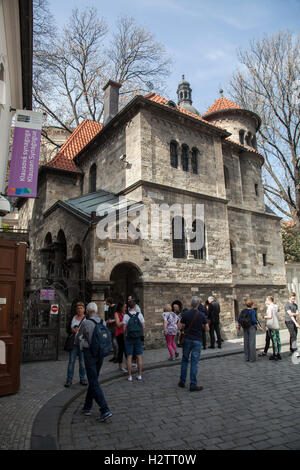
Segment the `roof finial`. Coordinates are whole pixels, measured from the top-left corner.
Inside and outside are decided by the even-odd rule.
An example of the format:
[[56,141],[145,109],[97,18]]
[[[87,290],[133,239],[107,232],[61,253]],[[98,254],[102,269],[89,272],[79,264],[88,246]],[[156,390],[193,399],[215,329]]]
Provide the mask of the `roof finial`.
[[223,94],[224,92],[222,88],[220,88],[219,91],[221,97],[223,97]]
[[182,76],[182,80],[186,79],[185,78],[184,73]]

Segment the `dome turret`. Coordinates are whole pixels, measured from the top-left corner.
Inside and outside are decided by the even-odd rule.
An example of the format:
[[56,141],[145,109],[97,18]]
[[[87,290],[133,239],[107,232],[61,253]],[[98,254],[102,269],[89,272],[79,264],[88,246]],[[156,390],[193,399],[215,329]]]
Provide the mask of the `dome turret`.
[[182,79],[182,80],[178,85],[177,93],[178,97],[178,106],[179,106],[188,111],[194,114],[200,115],[199,111],[193,106],[192,105],[192,90],[188,81],[186,81],[184,76],[183,74]]

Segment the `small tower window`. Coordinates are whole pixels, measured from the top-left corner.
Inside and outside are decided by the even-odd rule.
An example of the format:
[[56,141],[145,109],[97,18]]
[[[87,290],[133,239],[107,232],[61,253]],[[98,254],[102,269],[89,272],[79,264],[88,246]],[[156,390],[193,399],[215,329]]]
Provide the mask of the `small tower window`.
[[239,140],[241,145],[244,145],[244,140],[245,132],[242,128],[239,132]]
[[251,146],[251,141],[252,135],[249,131],[246,136],[246,144],[249,146]]
[[234,246],[232,242],[230,242],[230,248],[231,264],[234,265],[235,263],[235,259]]
[[256,137],[257,136],[253,135],[251,143],[252,143],[252,147],[255,149],[257,149],[257,142]]
[[255,184],[255,192],[256,196],[259,196],[258,184],[256,182]]
[[182,145],[182,153],[181,157],[182,163],[182,167],[183,171],[184,171],[188,172],[189,164],[189,158],[188,153],[189,155],[189,150],[187,145]]
[[172,167],[174,168],[178,168],[178,145],[176,142],[172,141],[170,144],[170,162]]
[[264,253],[262,254],[263,266],[267,266],[267,257],[266,253]]
[[[206,242],[205,237],[205,224],[201,221],[196,219],[196,220],[193,221],[192,228],[194,233],[196,234],[196,227],[197,229],[196,224],[201,224],[197,226],[199,227],[200,225],[200,229],[204,231],[202,232],[203,240],[203,247],[197,250],[191,250],[191,252],[194,257],[194,259],[203,260],[206,258],[206,250],[205,246]],[[197,240],[193,239],[194,242]],[[195,236],[196,237],[198,235],[195,235]]]

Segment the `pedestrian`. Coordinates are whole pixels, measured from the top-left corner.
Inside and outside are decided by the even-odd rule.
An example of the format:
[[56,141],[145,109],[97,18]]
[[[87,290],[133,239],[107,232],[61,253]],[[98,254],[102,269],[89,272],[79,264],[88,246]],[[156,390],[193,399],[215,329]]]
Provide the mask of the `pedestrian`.
[[134,300],[130,300],[128,307],[129,307],[128,313],[125,314],[123,318],[124,329],[125,343],[125,347],[127,358],[128,380],[132,383],[132,358],[135,354],[137,359],[138,373],[136,378],[138,381],[142,380],[142,355],[143,353],[142,336],[144,336],[145,326],[145,321],[142,313],[138,313],[136,309],[136,303]]
[[94,357],[90,349],[93,337],[94,327],[102,321],[97,314],[98,310],[97,304],[91,301],[86,308],[87,318],[81,325],[75,339],[76,344],[78,344],[83,351],[86,370],[88,381],[88,388],[82,412],[87,416],[91,415],[91,412],[94,399],[98,405],[100,410],[100,414],[97,421],[103,422],[110,418],[112,414],[108,406],[99,383],[99,375],[103,362],[104,356],[100,349],[96,357]]
[[221,349],[222,345],[221,346],[222,340],[220,330],[220,306],[219,304],[213,296],[209,296],[208,299],[209,306],[208,313],[208,319],[210,320],[209,324],[210,340],[210,344],[209,348],[214,349],[215,347],[215,332],[217,336],[217,338],[218,348]]
[[244,335],[244,346],[245,358],[247,362],[256,362],[256,332],[257,328],[262,329],[258,324],[253,306],[254,306],[254,302],[250,299],[245,302],[246,308],[242,310],[238,318],[238,331],[242,326]]
[[203,313],[198,310],[198,308],[200,301],[199,297],[195,296],[191,300],[191,309],[184,312],[178,325],[179,329],[184,329],[184,337],[183,352],[181,366],[181,371],[180,380],[177,386],[184,388],[187,376],[189,357],[191,357],[190,372],[190,391],[201,391],[203,387],[197,385],[198,360],[200,360],[202,341],[202,330],[204,327],[208,331],[207,319]]
[[297,332],[298,332],[297,328],[300,328],[300,327],[296,319],[297,319],[298,313],[298,307],[296,303],[295,304],[296,294],[293,292],[291,292],[289,300],[290,301],[285,304],[285,323],[288,329],[290,336],[290,351],[292,355],[296,350],[297,352]]
[[113,357],[108,361],[111,362],[118,363],[118,345],[115,333],[116,333],[116,328],[115,317],[114,315],[116,311],[116,304],[114,303],[112,298],[108,297],[105,302],[108,306],[108,308],[106,312],[105,320],[108,328],[111,334],[112,343],[113,351]]
[[[72,350],[69,351],[69,359],[67,371],[67,377],[65,387],[71,387],[73,378],[76,360],[77,356],[79,360],[79,369],[80,385],[87,385],[86,374],[84,363],[84,358],[83,353],[75,343],[74,344]],[[69,333],[76,335],[81,324],[85,319],[85,304],[82,302],[76,302],[76,313],[73,317],[70,324]]]
[[125,344],[124,331],[123,318],[126,313],[127,309],[127,304],[122,302],[117,305],[115,314],[116,330],[115,334],[118,344],[118,358],[119,370],[122,372],[127,372],[127,370],[123,365],[123,356],[127,357],[125,350]]
[[179,318],[176,313],[172,312],[172,307],[168,303],[164,308],[164,312],[162,316],[163,320],[163,329],[166,340],[168,350],[170,354],[169,360],[174,361],[179,355],[175,342],[175,338],[178,331],[178,325]]
[[[181,315],[181,305],[177,302],[176,301],[172,303],[172,310],[177,316],[180,321]],[[177,348],[181,348],[181,345],[179,343],[179,329],[176,335],[175,342]]]
[[[206,350],[207,341],[206,338],[206,330],[204,327],[202,330],[202,349],[205,350]],[[205,304],[204,306],[201,302],[198,307],[198,310],[202,312],[205,315],[206,319],[208,320],[208,307],[207,309]],[[207,320],[207,323],[209,327],[209,324]]]
[[[129,302],[134,301],[135,301],[135,298],[131,295],[128,296],[127,305],[129,305]],[[135,306],[137,313],[141,313],[141,310],[138,304],[136,302],[136,308]],[[128,308],[127,306],[127,310],[128,312]]]
[[281,360],[281,354],[280,356],[281,349],[281,345],[279,328],[278,311],[278,305],[274,304],[274,300],[272,296],[268,296],[266,299],[265,304],[267,308],[267,313],[264,318],[267,320],[266,325],[267,326],[271,336],[273,348],[273,355],[269,357],[269,360]]
[[267,355],[269,347],[270,347],[271,339],[271,333],[270,331],[266,326],[265,331],[266,329],[265,342],[265,346],[263,351],[258,354],[259,357],[263,357]]

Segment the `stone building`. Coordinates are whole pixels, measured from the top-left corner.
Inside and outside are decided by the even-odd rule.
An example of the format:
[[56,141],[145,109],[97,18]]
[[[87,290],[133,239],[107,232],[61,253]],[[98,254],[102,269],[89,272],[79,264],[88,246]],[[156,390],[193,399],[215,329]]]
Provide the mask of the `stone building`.
[[[42,281],[52,282],[59,281],[70,307],[73,300],[82,297],[96,301],[102,310],[104,297],[110,294],[117,300],[132,293],[138,298],[147,323],[146,341],[151,345],[158,344],[161,338],[161,315],[164,304],[178,300],[187,308],[192,295],[199,294],[203,301],[213,293],[220,303],[222,332],[224,339],[236,336],[236,318],[246,298],[252,298],[256,304],[259,316],[264,315],[264,302],[266,295],[273,295],[280,306],[286,297],[286,277],[280,227],[280,218],[265,207],[261,171],[264,160],[256,148],[256,133],[262,121],[255,113],[241,108],[227,98],[220,97],[203,116],[193,107],[190,84],[183,78],[177,87],[178,104],[153,93],[143,96],[136,96],[122,109],[118,109],[119,84],[110,80],[105,88],[104,125],[84,120],[51,161],[40,168],[38,198],[33,201],[19,201],[21,227],[30,228],[31,287]],[[178,214],[171,216],[168,237],[151,237],[151,230],[158,222],[152,218],[148,236],[135,239],[120,237],[122,226],[120,215],[125,208],[136,210],[138,202],[151,215],[154,206],[178,206],[204,207],[204,244],[199,250],[190,249],[188,230],[195,228],[196,216],[195,211],[189,224],[182,218],[183,231],[179,239],[174,239],[174,222]],[[104,239],[98,234],[108,212],[113,220],[117,213],[116,239],[111,237]]]

